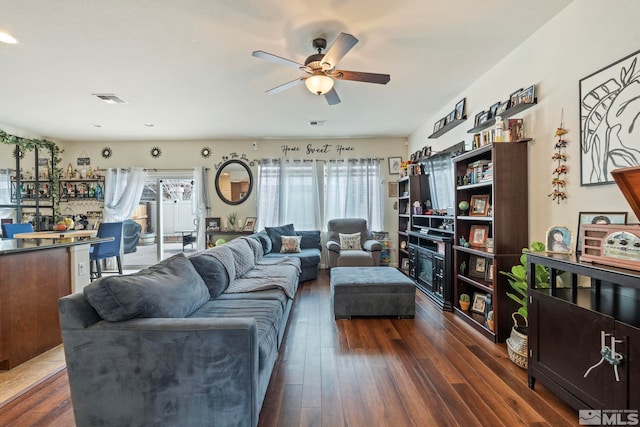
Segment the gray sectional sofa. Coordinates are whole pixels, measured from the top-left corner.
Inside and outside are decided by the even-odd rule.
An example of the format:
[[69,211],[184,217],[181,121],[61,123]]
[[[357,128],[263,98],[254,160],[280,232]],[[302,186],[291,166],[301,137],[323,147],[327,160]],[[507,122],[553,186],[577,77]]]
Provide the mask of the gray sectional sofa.
[[300,278],[300,258],[285,256],[265,256],[259,236],[236,238],[227,244],[198,253],[188,258],[179,254],[132,275],[104,277],[87,286],[83,292],[63,297],[59,302],[60,320],[76,426],[256,426]]

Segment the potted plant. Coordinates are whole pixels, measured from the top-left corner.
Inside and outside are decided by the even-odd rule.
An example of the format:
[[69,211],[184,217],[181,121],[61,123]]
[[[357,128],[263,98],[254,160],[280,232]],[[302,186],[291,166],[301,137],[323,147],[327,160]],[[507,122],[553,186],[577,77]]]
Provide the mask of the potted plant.
[[460,306],[463,311],[468,311],[470,304],[470,297],[468,294],[462,293],[459,298],[459,302]]
[[487,324],[488,328],[492,331],[494,331],[494,315],[493,310],[490,310],[487,314]]
[[[510,359],[519,366],[526,369],[528,365],[528,340],[527,336],[528,316],[528,296],[527,292],[528,288],[527,277],[527,253],[531,251],[541,252],[545,250],[545,245],[541,242],[532,242],[530,248],[523,248],[520,263],[513,266],[509,272],[501,271],[499,273],[508,277],[508,281],[514,292],[507,292],[507,296],[519,304],[520,306],[516,312],[512,313],[512,318],[514,322],[510,337],[506,340]],[[549,288],[549,273],[548,269],[540,265],[535,265],[535,283],[537,288]],[[519,325],[515,314],[520,315],[524,320],[524,325]]]

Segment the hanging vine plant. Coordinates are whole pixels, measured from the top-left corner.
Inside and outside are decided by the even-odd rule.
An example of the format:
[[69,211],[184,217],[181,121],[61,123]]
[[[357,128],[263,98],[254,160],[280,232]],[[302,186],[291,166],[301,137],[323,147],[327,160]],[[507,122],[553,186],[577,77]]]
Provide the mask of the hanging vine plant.
[[0,142],[9,145],[15,145],[18,152],[22,154],[21,159],[25,152],[32,151],[37,148],[39,150],[44,149],[49,151],[51,155],[52,166],[51,177],[52,183],[51,194],[54,201],[53,206],[53,215],[56,220],[60,217],[59,194],[59,179],[63,172],[60,166],[62,159],[61,155],[64,151],[52,141],[44,139],[32,139],[24,138],[9,134],[0,129]]

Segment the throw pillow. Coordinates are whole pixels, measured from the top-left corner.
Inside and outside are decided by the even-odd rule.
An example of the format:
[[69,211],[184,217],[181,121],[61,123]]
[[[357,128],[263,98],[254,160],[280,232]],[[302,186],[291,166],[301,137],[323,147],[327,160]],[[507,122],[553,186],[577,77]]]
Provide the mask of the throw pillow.
[[209,290],[192,264],[184,255],[180,253],[136,273],[128,275],[102,277],[84,288],[83,293],[89,302],[103,319],[114,322],[127,320],[135,317],[148,318],[182,318],[187,317],[198,309],[210,299]]
[[341,250],[361,250],[361,245],[360,241],[361,235],[360,233],[349,234],[345,234],[339,233],[340,244]]
[[288,224],[283,226],[273,227],[265,227],[266,232],[269,236],[272,242],[272,248],[271,252],[276,253],[280,252],[281,248],[281,236],[295,236],[296,234],[293,224]]
[[255,267],[255,257],[253,251],[245,239],[235,239],[225,244],[231,251],[233,253],[233,257],[235,269],[235,278],[240,278]]
[[281,236],[281,248],[280,253],[300,253],[301,251],[300,245],[302,237],[300,236]]
[[214,255],[207,251],[202,251],[188,258],[196,270],[202,278],[206,286],[208,287],[211,299],[215,299],[226,290],[230,282],[227,270],[220,260],[216,259]]

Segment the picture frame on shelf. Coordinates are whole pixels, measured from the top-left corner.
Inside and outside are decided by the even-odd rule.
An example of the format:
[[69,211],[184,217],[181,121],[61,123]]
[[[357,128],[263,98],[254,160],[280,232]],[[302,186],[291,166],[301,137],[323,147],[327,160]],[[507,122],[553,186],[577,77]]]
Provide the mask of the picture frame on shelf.
[[422,148],[422,152],[421,154],[422,158],[429,157],[431,156],[431,146],[426,146]]
[[398,183],[396,182],[389,182],[388,185],[389,189],[388,190],[388,197],[398,197]]
[[567,254],[572,253],[572,234],[570,229],[563,225],[557,225],[549,228],[546,234],[546,242],[547,248],[546,252],[550,253]]
[[407,258],[403,258],[402,261],[401,269],[404,270],[408,270],[409,268],[409,259]]
[[473,247],[485,247],[489,232],[489,225],[472,225],[470,229],[469,244]]
[[474,291],[472,303],[470,309],[473,312],[484,315],[485,307],[486,294],[475,292]]
[[433,133],[435,133],[439,131],[440,129],[440,122],[439,120],[435,122],[434,125]]
[[476,127],[480,125],[480,119],[485,112],[484,111],[480,111],[482,112],[477,113],[474,118],[474,127]]
[[521,88],[511,93],[510,96],[509,100],[510,102],[509,108],[513,108],[514,107],[520,103],[520,99],[519,96],[520,94],[523,89]]
[[221,223],[221,218],[219,217],[207,217],[205,221],[206,227],[206,231],[220,231]]
[[486,263],[487,259],[476,255],[470,255],[469,262],[469,276],[479,278],[484,280],[486,273]]
[[510,100],[505,100],[507,101],[502,102],[497,109],[495,114],[498,116],[498,115],[502,115],[509,107]]
[[501,103],[499,102],[494,103],[496,104],[491,105],[489,112],[490,112],[489,118],[494,118],[496,115],[496,113]]
[[402,157],[388,157],[389,174],[399,174],[402,161]]
[[254,232],[255,230],[255,226],[257,218],[255,217],[246,217],[245,220],[243,228],[243,232]]
[[446,117],[445,123],[448,124],[452,123],[455,119],[455,110],[454,110],[450,112]]
[[627,212],[580,212],[578,222],[577,233],[576,252],[581,253],[582,251],[582,234],[581,230],[583,224],[599,224],[603,225],[614,224],[627,224]]
[[472,216],[483,216],[481,217],[487,216],[488,211],[489,207],[489,201],[490,195],[472,195],[470,202],[470,208],[469,215]]
[[484,111],[481,116],[479,122],[480,125],[486,122],[490,119],[490,111]]
[[535,85],[531,85],[531,86],[521,92],[519,95],[520,102],[518,103],[525,104],[533,104],[535,99]]
[[465,106],[466,98],[464,98],[456,104],[455,109],[455,115],[454,120],[459,120],[463,118],[464,116],[464,110]]
[[485,274],[485,281],[488,282],[492,283],[494,278],[493,267],[494,264],[492,259],[488,259],[486,263]]

